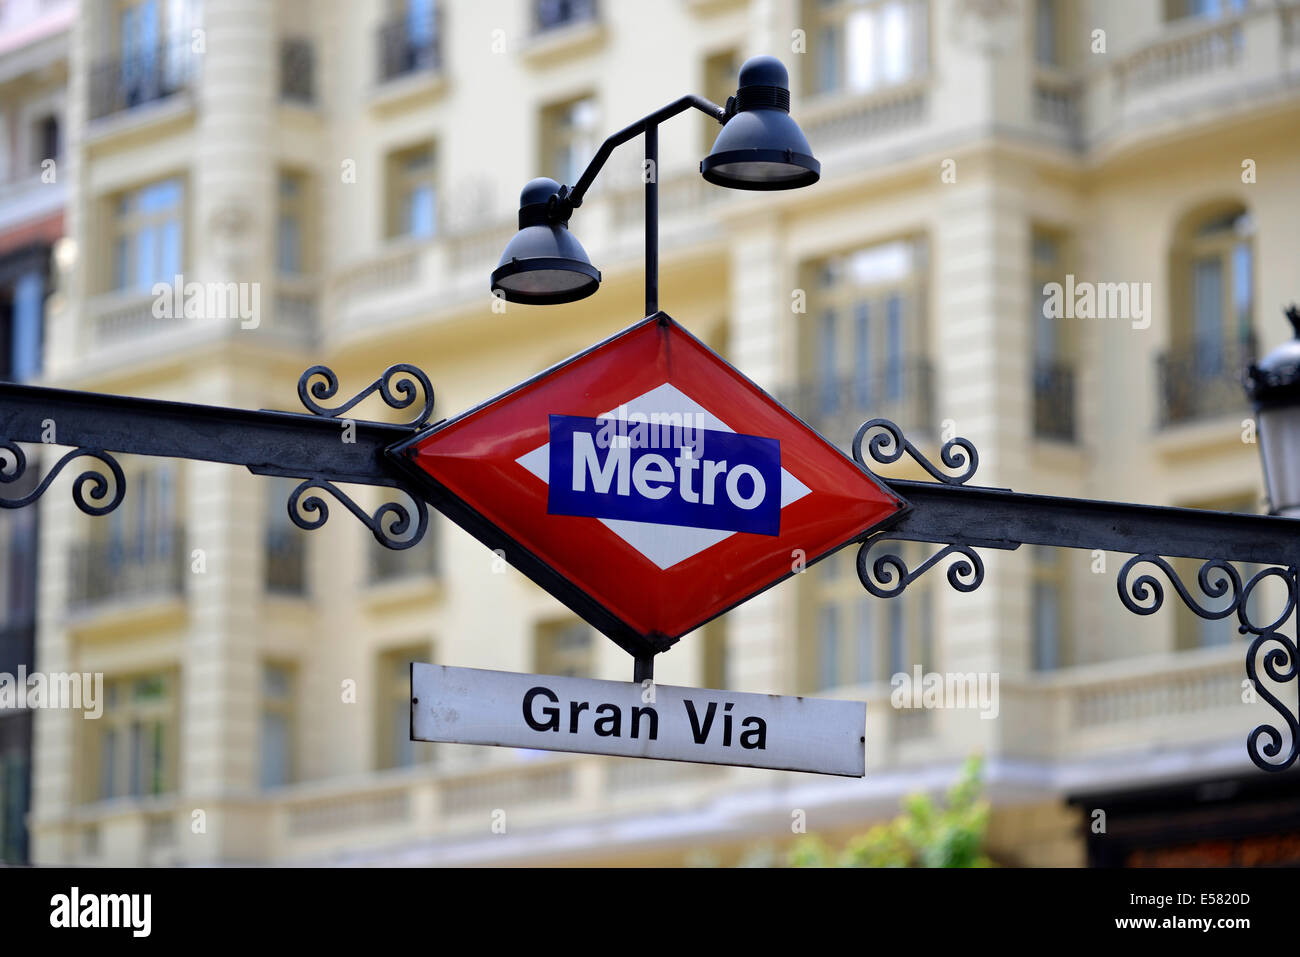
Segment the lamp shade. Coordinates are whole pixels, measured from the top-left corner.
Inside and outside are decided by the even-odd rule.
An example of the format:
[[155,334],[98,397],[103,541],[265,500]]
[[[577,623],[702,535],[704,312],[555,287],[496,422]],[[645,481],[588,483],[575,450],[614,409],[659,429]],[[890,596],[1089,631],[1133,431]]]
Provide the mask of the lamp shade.
[[1256,408],[1257,430],[1265,481],[1272,513],[1288,517],[1300,518],[1300,312],[1294,304],[1286,311],[1297,336],[1275,349],[1248,370],[1245,382],[1247,393]]
[[552,199],[557,196],[561,185],[549,178],[538,178],[529,182],[522,191],[518,219],[519,230],[507,245],[496,268],[491,275],[492,294],[503,296],[507,301],[526,304],[556,304],[577,301],[597,291],[601,278],[600,272],[591,264],[583,247],[570,231],[567,222],[553,215]]
[[807,140],[789,112],[790,102],[788,74],[784,65],[773,56],[761,56],[748,59],[740,69],[738,91],[728,106],[732,114],[726,121],[709,154],[701,163],[700,170],[706,181],[725,187],[754,190],[776,190],[803,187],[817,182],[820,176],[820,164],[813,156]]

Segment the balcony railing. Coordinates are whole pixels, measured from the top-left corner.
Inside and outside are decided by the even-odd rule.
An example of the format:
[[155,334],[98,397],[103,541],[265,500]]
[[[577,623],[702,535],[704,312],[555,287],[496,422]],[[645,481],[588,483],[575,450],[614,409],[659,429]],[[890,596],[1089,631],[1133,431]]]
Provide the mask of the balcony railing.
[[182,572],[188,563],[183,548],[183,532],[179,529],[173,529],[148,538],[129,541],[86,542],[73,546],[70,555],[69,605],[83,609],[109,600],[132,599],[158,599],[182,595]]
[[268,593],[293,596],[300,596],[306,594],[306,545],[304,533],[294,528],[277,528],[267,533],[265,552],[265,586]]
[[310,104],[314,101],[314,48],[310,40],[303,38],[285,38],[281,40],[279,57],[280,77],[280,97],[283,101]]
[[438,70],[441,64],[439,12],[435,11],[432,23],[425,25],[413,24],[404,17],[392,19],[381,26],[378,32],[378,57],[379,79],[381,83],[418,72]]
[[841,94],[827,95],[810,103],[801,111],[800,122],[809,138],[816,143],[855,143],[920,125],[926,122],[929,109],[929,80],[923,75],[905,83],[874,92],[855,96]]
[[536,33],[595,21],[597,17],[597,0],[533,0],[534,17],[533,28]]
[[1076,419],[1075,374],[1071,366],[1057,362],[1039,363],[1034,370],[1034,433],[1037,437],[1068,442],[1076,440]]
[[194,61],[188,39],[183,41],[135,51],[128,55],[104,60],[91,69],[89,80],[89,118],[93,120],[162,100],[186,88],[192,80]]
[[1121,91],[1131,93],[1234,67],[1241,60],[1244,48],[1241,20],[1231,20],[1220,23],[1210,23],[1203,27],[1154,43],[1131,55],[1117,66],[1117,77]]
[[1256,356],[1256,345],[1252,336],[1236,342],[1204,342],[1170,349],[1157,357],[1158,395],[1158,425],[1162,427],[1246,411],[1246,399],[1242,384],[1242,374]]
[[933,403],[932,371],[929,363],[922,359],[907,359],[896,364],[859,375],[805,382],[780,394],[779,398],[796,413],[830,440],[847,450],[858,427],[869,418],[882,417],[891,419],[906,431],[921,432],[933,429],[932,407]]
[[1071,145],[1076,145],[1082,137],[1082,120],[1081,109],[1083,88],[1081,83],[1054,71],[1040,70],[1034,81],[1033,92],[1034,121],[1043,127],[1060,135]]

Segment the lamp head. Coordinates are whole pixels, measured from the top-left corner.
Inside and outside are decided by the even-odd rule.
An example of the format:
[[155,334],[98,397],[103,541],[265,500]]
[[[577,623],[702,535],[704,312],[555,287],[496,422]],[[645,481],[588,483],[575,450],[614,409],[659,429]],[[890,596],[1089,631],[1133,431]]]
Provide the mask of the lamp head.
[[519,230],[506,246],[498,266],[491,274],[491,288],[494,295],[500,294],[509,302],[540,305],[567,303],[587,297],[598,289],[601,278],[600,272],[590,262],[584,249],[568,228],[569,211],[563,202],[562,187],[554,180],[542,177],[530,181],[521,192],[518,220]]
[[1257,363],[1251,365],[1245,376],[1246,391],[1256,410],[1258,436],[1266,486],[1272,513],[1300,519],[1300,308],[1293,304],[1285,311],[1297,336],[1275,349]]
[[700,170],[707,181],[724,187],[753,190],[780,190],[812,185],[820,178],[820,164],[812,155],[807,139],[789,113],[790,101],[788,74],[784,65],[775,57],[759,56],[747,60],[740,69],[738,92],[727,102],[728,117],[709,154],[701,163]]

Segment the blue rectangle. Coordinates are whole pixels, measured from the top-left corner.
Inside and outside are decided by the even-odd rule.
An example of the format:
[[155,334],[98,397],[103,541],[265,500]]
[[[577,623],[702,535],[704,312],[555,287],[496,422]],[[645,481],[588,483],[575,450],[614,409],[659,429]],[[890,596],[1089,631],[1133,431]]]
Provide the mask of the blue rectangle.
[[771,535],[779,535],[781,503],[780,442],[771,438],[682,426],[679,421],[690,416],[673,417],[674,425],[591,418],[551,414],[550,425],[548,513],[634,521]]

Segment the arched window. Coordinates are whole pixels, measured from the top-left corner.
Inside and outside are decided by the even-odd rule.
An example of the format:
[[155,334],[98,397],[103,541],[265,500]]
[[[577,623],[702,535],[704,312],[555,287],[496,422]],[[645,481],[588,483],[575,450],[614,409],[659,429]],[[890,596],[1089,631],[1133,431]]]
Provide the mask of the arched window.
[[1239,375],[1253,356],[1254,266],[1254,217],[1239,203],[1224,203],[1202,208],[1184,218],[1175,233],[1171,254],[1171,319],[1170,348],[1161,367],[1165,389],[1165,421],[1183,420],[1230,412],[1242,404]]

